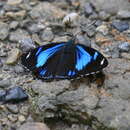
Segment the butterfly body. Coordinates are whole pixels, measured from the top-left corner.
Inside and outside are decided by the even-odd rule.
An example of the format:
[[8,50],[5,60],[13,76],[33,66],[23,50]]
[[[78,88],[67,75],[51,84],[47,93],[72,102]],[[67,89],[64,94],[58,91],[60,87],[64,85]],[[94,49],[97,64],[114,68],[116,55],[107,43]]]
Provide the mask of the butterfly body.
[[73,79],[82,76],[88,75],[100,71],[108,65],[108,61],[107,60],[101,53],[94,49],[81,44],[74,44],[74,42],[75,41],[71,40],[67,42],[55,43],[53,43],[41,46],[35,49],[31,50],[26,53],[22,55],[21,60],[23,65],[27,67],[36,77],[44,80],[57,79]]

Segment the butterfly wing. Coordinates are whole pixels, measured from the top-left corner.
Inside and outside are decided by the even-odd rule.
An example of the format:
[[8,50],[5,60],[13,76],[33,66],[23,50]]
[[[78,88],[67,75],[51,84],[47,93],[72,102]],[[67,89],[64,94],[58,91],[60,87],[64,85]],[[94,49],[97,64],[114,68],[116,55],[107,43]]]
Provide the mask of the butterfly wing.
[[[47,69],[45,71],[45,68],[47,68],[48,60],[50,61],[53,58],[51,58],[54,53],[55,53],[61,49],[65,44],[66,43],[51,43],[53,44],[49,44],[41,46],[35,49],[33,49],[29,51],[28,52],[23,54],[21,57],[21,61],[24,66],[30,70],[35,74],[40,75],[40,74],[43,75]],[[53,67],[51,65],[52,70],[53,69],[54,65]],[[55,64],[56,66],[56,63]]]
[[[72,75],[71,69],[75,68],[74,67],[75,61],[75,55],[74,51],[75,47],[74,45],[70,46],[68,43],[62,42],[64,43],[55,43],[49,44],[42,46],[39,47],[35,49],[31,50],[28,52],[22,55],[21,60],[22,64],[30,70],[31,70],[36,77],[47,80],[48,79],[63,79],[67,78]],[[74,71],[73,74],[74,76]]]
[[77,44],[76,47],[76,62],[75,67],[78,72],[79,75],[87,75],[95,73],[98,71],[100,71],[108,65],[108,61],[107,60],[101,53],[94,49],[89,47],[83,46],[85,45]]

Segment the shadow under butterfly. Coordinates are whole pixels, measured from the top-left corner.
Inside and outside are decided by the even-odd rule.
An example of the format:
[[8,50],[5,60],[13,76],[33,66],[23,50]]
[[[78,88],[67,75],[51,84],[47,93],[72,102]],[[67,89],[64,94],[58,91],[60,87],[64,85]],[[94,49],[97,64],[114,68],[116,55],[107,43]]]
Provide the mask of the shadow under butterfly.
[[101,53],[94,49],[90,47],[80,44],[75,44],[75,38],[73,38],[67,42],[56,43],[52,43],[37,47],[37,48],[29,50],[28,52],[24,53],[21,57],[21,61],[23,65],[27,68],[38,78],[43,80],[48,81],[55,79],[74,79],[99,72],[108,65],[108,61],[107,60]]

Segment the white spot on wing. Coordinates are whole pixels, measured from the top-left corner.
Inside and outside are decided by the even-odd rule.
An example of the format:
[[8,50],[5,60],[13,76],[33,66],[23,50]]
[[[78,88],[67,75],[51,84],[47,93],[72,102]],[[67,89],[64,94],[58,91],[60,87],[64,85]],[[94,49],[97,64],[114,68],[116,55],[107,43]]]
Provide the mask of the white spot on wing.
[[30,51],[26,57],[27,60],[29,58],[31,53],[30,54]]
[[104,57],[100,64],[103,65],[105,60]]

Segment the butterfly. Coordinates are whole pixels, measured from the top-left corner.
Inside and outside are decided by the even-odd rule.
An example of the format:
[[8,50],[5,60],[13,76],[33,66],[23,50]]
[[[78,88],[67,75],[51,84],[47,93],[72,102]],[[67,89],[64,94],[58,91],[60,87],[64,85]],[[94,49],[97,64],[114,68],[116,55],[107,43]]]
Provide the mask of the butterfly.
[[69,40],[68,42],[54,43],[52,43],[40,46],[34,49],[32,49],[25,53],[21,55],[21,63],[33,73],[37,78],[45,80],[60,79],[74,79],[83,76],[93,74],[99,71],[100,71],[108,65],[108,61],[107,60],[101,53],[94,49],[81,44],[76,44],[75,45],[74,40]]

